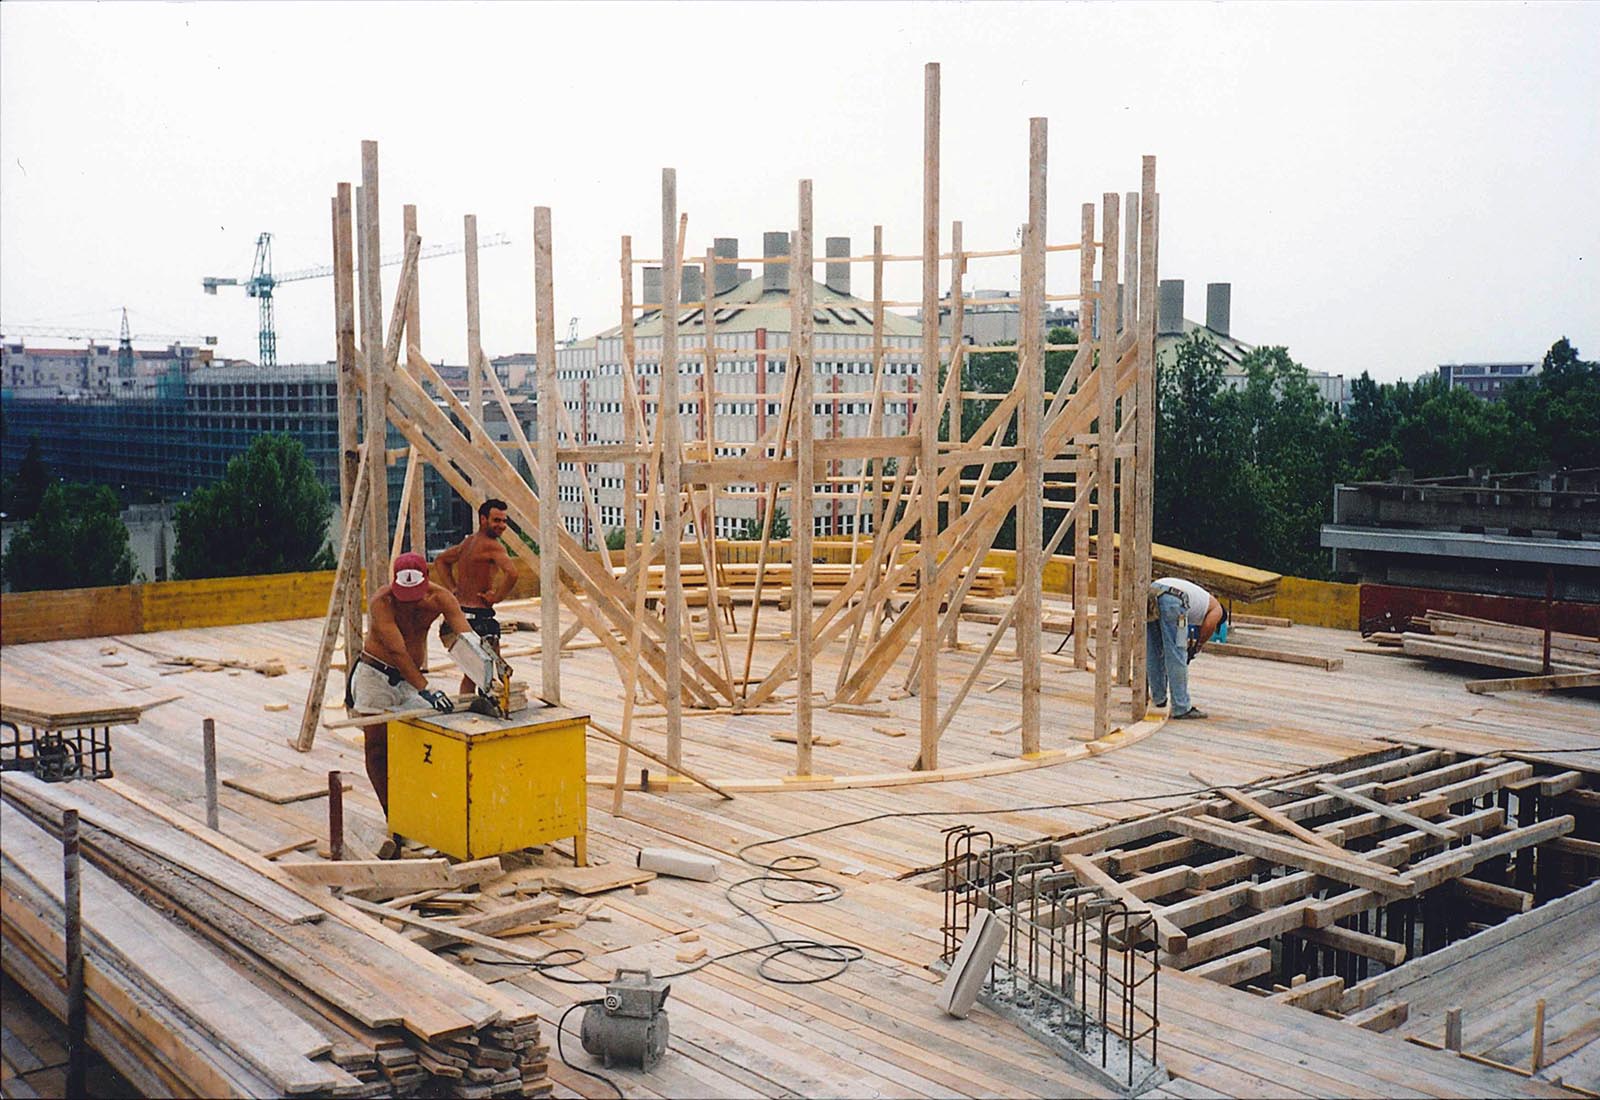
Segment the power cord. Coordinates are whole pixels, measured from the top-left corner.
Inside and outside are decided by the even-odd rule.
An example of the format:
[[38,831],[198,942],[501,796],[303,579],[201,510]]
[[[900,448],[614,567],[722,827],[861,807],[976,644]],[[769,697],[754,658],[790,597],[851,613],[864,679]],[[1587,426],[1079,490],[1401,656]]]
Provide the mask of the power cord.
[[[735,891],[758,884],[761,896],[778,904],[826,904],[841,899],[844,890],[835,884],[804,875],[821,867],[818,857],[800,854],[783,855],[764,861],[750,854],[753,850],[884,820],[932,817],[975,817],[1034,812],[1082,809],[1217,794],[1229,785],[1212,785],[1156,794],[974,810],[927,810],[886,812],[744,845],[737,852],[738,859],[763,873],[731,883],[723,890],[728,903],[762,927],[770,942],[711,956],[681,970],[659,975],[662,979],[686,976],[714,964],[751,953],[763,953],[756,972],[765,980],[780,984],[816,984],[837,978],[866,955],[862,948],[849,944],[780,936],[775,928],[741,901]],[[577,948],[558,948],[546,953],[536,962],[479,960],[487,965],[531,967],[548,979],[565,984],[605,985],[597,980],[565,977],[553,972],[587,960],[587,953]],[[829,965],[827,973],[796,978],[779,975],[770,968],[777,960],[792,956]],[[557,1029],[557,1054],[568,1068],[603,1081],[622,1097],[622,1090],[608,1077],[572,1064],[565,1056],[561,1040],[567,1016],[576,1009],[603,1001],[592,999],[571,1004],[561,1015]],[[1230,785],[1233,790],[1263,790],[1293,781],[1287,777]],[[780,896],[781,884],[800,884],[810,888],[810,896]],[[1598,746],[1528,751],[1552,754],[1600,751]]]
[[559,1058],[568,1068],[603,1082],[616,1092],[618,1099],[622,1100],[624,1093],[614,1080],[602,1074],[575,1065],[566,1058],[562,1045],[562,1038],[567,1017],[575,1010],[597,1004],[603,1004],[603,997],[575,1002],[562,1013],[557,1025],[557,1049]]

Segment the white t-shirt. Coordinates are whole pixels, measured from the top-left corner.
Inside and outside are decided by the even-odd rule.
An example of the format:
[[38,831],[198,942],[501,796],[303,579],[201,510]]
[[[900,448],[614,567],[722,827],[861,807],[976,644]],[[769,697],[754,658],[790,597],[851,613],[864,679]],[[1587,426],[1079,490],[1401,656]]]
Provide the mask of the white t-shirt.
[[1158,595],[1165,589],[1174,589],[1182,592],[1188,601],[1186,616],[1187,625],[1198,628],[1202,623],[1209,608],[1211,596],[1206,590],[1191,581],[1167,576],[1153,582],[1152,589]]

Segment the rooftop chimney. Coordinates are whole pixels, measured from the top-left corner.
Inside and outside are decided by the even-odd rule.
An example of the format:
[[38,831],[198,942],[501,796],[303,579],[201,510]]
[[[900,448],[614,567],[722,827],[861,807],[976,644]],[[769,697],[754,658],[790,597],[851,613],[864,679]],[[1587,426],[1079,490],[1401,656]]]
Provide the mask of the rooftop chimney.
[[704,297],[704,289],[703,268],[698,265],[684,265],[682,269],[679,298],[679,303],[697,303],[702,301]]
[[650,305],[659,307],[662,301],[662,272],[660,266],[646,266],[643,270],[642,297],[641,304]]
[[1206,327],[1219,335],[1226,336],[1230,335],[1231,283],[1208,283],[1207,290]]
[[[825,284],[827,288],[839,294],[848,296],[850,292],[850,264],[845,262],[837,263],[830,262],[825,265]],[[825,254],[830,260],[835,257],[850,257],[850,237],[827,237],[825,243]]]
[[[733,289],[740,282],[738,271],[734,265],[720,262],[715,266],[715,293],[719,295]],[[718,260],[733,260],[738,258],[738,238],[714,238],[713,250]]]
[[1158,298],[1157,335],[1183,335],[1184,281],[1180,279],[1160,280]]
[[[787,291],[790,286],[788,263],[765,263],[763,267],[763,291],[779,290]],[[788,232],[769,232],[763,233],[763,254],[764,258],[785,257],[790,256],[790,241]]]

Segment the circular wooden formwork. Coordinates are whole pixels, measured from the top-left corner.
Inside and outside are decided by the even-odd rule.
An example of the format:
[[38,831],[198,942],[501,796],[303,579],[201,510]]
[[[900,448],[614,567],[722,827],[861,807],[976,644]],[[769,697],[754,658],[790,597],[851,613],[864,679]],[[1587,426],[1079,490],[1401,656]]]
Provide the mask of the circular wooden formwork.
[[[1012,759],[921,771],[909,770],[841,776],[810,775],[751,778],[708,777],[710,781],[731,794],[743,794],[892,787],[979,779],[1031,771],[1098,756],[1141,742],[1159,731],[1167,722],[1166,714],[1161,714],[1115,729],[1104,737],[1063,749],[1049,750]],[[693,781],[682,777],[651,778],[651,792],[680,788],[706,790]],[[588,775],[587,782],[590,786],[614,789],[614,776]],[[636,781],[624,787],[631,790],[641,789]]]

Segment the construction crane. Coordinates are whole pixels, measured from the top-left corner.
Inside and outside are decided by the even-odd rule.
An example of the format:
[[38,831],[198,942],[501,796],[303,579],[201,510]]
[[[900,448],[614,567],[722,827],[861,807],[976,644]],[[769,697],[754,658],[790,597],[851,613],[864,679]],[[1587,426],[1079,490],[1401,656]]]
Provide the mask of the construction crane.
[[184,333],[131,333],[127,308],[121,307],[121,330],[63,325],[15,325],[0,323],[0,334],[13,337],[24,336],[53,338],[81,342],[118,339],[122,350],[131,364],[132,341],[170,343],[177,342],[216,347],[218,340],[216,336]]
[[[242,286],[248,296],[258,299],[259,331],[259,362],[262,367],[276,367],[276,332],[274,314],[274,289],[281,284],[327,277],[333,273],[332,265],[319,265],[284,274],[274,274],[272,267],[272,233],[263,231],[257,238],[255,255],[250,275],[246,278],[203,277],[202,286],[205,293],[215,295],[219,286]],[[425,246],[419,254],[419,259],[427,259],[464,252],[465,243]],[[512,243],[506,234],[496,234],[479,241],[479,250]],[[392,266],[402,262],[404,254],[400,252],[382,258],[381,266]]]

